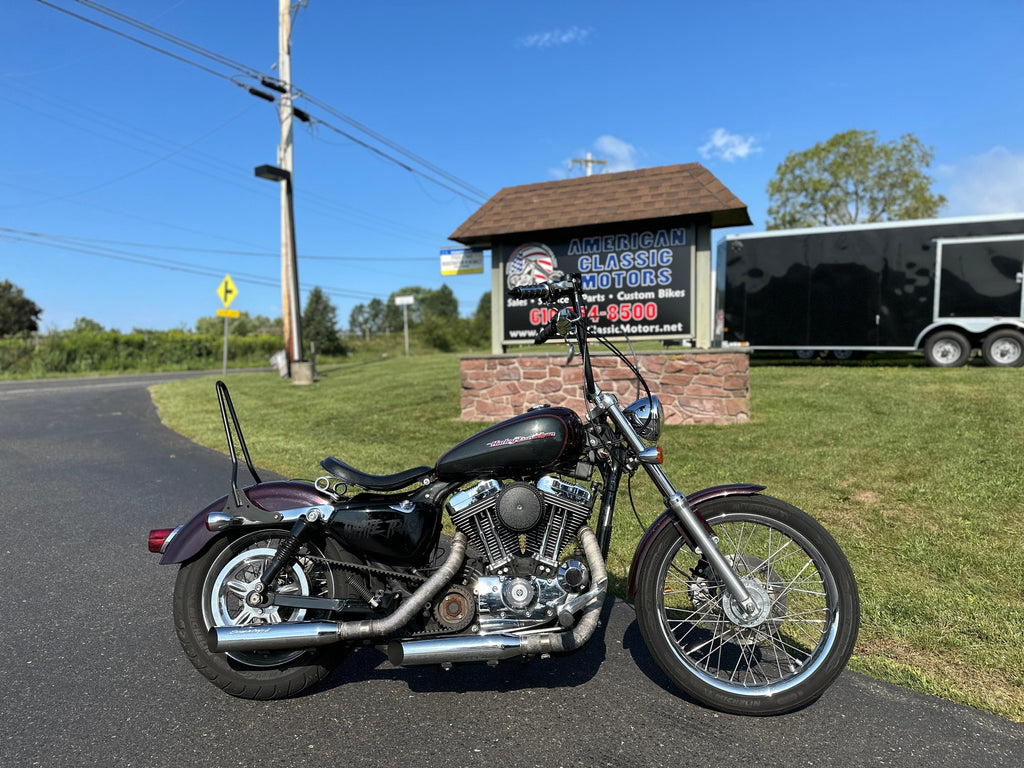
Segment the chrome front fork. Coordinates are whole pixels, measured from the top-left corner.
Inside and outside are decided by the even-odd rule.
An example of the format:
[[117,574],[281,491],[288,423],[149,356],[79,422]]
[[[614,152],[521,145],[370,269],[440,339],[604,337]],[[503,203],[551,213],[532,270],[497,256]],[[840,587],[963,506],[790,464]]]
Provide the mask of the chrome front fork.
[[656,486],[662,494],[669,509],[676,515],[696,546],[698,555],[706,559],[715,573],[745,613],[752,614],[757,610],[757,605],[744,585],[718,548],[717,544],[687,502],[685,496],[676,490],[660,465],[643,459],[647,447],[634,430],[622,410],[615,395],[602,392],[598,387],[594,401],[596,414],[607,414],[627,441]]

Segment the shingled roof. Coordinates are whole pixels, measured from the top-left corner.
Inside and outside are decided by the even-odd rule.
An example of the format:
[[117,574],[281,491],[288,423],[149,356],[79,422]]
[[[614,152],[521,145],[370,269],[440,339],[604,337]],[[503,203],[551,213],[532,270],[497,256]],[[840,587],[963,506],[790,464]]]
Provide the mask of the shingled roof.
[[712,228],[747,225],[751,223],[745,204],[734,196],[715,176],[697,162],[503,188],[452,233],[449,239],[468,245],[483,245],[498,236],[701,215],[710,215]]

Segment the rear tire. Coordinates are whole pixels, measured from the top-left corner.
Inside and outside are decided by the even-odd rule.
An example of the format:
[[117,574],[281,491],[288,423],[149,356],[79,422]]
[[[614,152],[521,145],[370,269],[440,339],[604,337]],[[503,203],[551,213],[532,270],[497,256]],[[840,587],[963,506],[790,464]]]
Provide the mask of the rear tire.
[[1018,331],[1010,329],[1003,329],[992,332],[985,340],[982,349],[982,355],[987,365],[997,367],[1021,367],[1024,363],[1024,334]]
[[689,549],[675,526],[665,526],[651,545],[639,576],[636,607],[638,624],[648,649],[663,672],[688,695],[715,709],[738,714],[774,716],[813,702],[841,673],[853,650],[859,626],[860,607],[856,581],[845,555],[824,528],[804,512],[772,497],[757,495],[716,499],[701,505],[701,512],[719,539],[719,549],[734,568],[759,608],[752,617],[744,615],[703,559]]
[[[349,652],[348,646],[339,644],[307,649],[248,652],[211,653],[207,638],[210,627],[324,619],[325,614],[299,609],[270,606],[259,614],[247,608],[242,600],[246,586],[258,578],[288,531],[275,529],[265,529],[232,537],[225,536],[215,541],[203,555],[182,565],[178,573],[174,593],[174,612],[176,632],[185,654],[200,673],[232,696],[250,699],[276,699],[292,696],[327,677]],[[303,545],[295,561],[284,568],[275,585],[278,590],[292,594],[322,597],[345,597],[329,566],[312,558],[342,559],[346,554],[330,538],[315,544]]]

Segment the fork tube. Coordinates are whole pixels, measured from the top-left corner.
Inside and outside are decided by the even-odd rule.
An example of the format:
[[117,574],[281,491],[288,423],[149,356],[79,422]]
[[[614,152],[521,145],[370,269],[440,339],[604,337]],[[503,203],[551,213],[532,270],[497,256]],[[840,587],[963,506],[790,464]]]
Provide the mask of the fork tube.
[[616,459],[612,459],[608,467],[600,466],[601,473],[604,484],[602,503],[596,530],[596,534],[602,557],[607,560],[613,528],[613,515],[615,502],[622,473],[622,466]]
[[[676,490],[660,465],[644,463],[643,467],[663,496],[668,506],[678,518],[714,571],[745,612],[751,613],[756,609],[756,605],[747,590],[721,553],[716,544],[692,511],[684,495]],[[633,429],[619,405],[616,397],[608,393],[600,393],[597,398],[599,407],[608,414],[633,451],[638,454],[647,447]]]

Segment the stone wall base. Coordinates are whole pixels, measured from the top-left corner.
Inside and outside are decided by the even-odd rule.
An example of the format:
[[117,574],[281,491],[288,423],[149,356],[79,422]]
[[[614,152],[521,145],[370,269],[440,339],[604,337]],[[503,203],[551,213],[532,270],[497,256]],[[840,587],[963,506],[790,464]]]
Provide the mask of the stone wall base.
[[[661,401],[668,424],[728,424],[746,422],[750,417],[749,390],[749,359],[747,353],[730,350],[696,350],[673,353],[659,352],[638,354],[639,367],[651,390]],[[531,406],[545,404],[569,407],[582,415],[586,413],[582,392],[582,367],[578,356],[569,367],[565,365],[565,353],[554,354],[466,356],[461,359],[461,419],[466,421],[493,422],[522,413]],[[634,374],[614,356],[596,355],[592,359],[596,380],[602,390],[616,394],[624,407],[645,394],[638,394]]]

